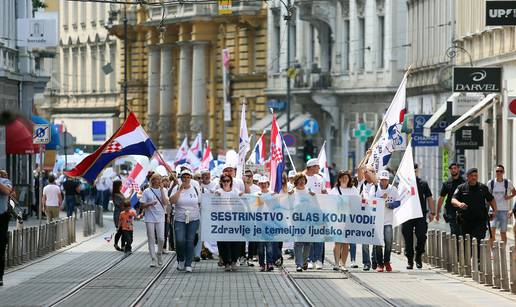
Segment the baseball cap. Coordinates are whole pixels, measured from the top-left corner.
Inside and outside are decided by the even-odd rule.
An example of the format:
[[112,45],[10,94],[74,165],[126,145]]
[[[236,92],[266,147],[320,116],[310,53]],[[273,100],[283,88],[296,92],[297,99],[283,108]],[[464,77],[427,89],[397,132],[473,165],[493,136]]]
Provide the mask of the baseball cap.
[[315,159],[311,159],[307,161],[306,165],[307,169],[308,167],[317,166],[319,165],[319,160],[314,158]]
[[296,173],[294,170],[290,170],[288,173],[288,178],[292,178],[295,177]]
[[259,174],[254,174],[253,177],[253,181],[259,181],[262,176]]
[[476,168],[471,168],[467,170],[466,175],[468,176],[472,174],[473,173],[478,173],[478,169]]
[[269,182],[269,178],[266,176],[260,176],[259,181],[258,179],[258,183],[267,183]]
[[181,175],[180,173],[181,177],[184,175],[188,175],[193,176],[192,172],[188,169],[184,169],[181,173]]
[[388,180],[390,178],[390,174],[387,170],[383,170],[379,173],[379,177],[380,181],[382,179],[386,179]]
[[456,166],[460,168],[461,167],[457,164],[459,163],[453,162],[450,164],[449,165],[448,169],[450,169],[454,166]]

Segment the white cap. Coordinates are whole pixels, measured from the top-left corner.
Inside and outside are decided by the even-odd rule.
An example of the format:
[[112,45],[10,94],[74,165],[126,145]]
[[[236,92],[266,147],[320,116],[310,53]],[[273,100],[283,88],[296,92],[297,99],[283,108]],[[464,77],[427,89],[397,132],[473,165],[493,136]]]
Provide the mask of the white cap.
[[210,170],[208,169],[202,169],[200,172],[201,176],[203,174],[210,174]]
[[380,170],[379,177],[380,181],[382,179],[388,179],[386,180],[390,179],[390,173],[386,170],[382,170],[381,172]]
[[317,166],[319,165],[319,160],[314,158],[315,159],[311,159],[307,161],[306,165],[307,169],[308,167]]
[[236,165],[230,164],[232,163],[228,163],[224,165],[223,170],[224,170],[228,168],[233,168],[233,169],[237,168]]
[[183,170],[180,174],[180,176],[187,175],[193,176],[192,172],[188,169]]
[[288,172],[288,178],[292,178],[295,177],[296,173],[294,170],[292,170]]
[[254,174],[253,177],[253,181],[259,181],[262,176],[259,174]]
[[191,164],[185,163],[178,166],[181,168],[185,168],[190,170],[192,169],[190,165]]
[[266,176],[260,176],[259,181],[258,179],[258,183],[269,183],[269,178]]

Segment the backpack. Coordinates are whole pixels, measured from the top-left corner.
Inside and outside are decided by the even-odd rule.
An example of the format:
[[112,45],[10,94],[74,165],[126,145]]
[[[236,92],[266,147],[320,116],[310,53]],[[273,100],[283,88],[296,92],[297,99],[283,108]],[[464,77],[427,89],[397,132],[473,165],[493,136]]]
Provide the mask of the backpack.
[[[506,179],[504,179],[505,194],[503,195],[507,195],[508,189],[508,180]],[[494,187],[494,183],[495,179],[491,179],[493,180],[490,180],[490,191],[492,194]]]

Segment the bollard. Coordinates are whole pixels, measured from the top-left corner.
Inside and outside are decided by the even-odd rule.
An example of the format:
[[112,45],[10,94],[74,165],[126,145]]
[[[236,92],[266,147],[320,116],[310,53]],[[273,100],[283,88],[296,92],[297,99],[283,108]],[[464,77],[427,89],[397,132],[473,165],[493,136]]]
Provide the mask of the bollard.
[[485,246],[486,252],[486,256],[485,260],[486,262],[485,281],[486,286],[493,286],[493,267],[491,257],[491,251],[490,247],[489,240],[486,240]]
[[22,231],[22,239],[21,243],[22,249],[22,262],[27,262],[28,260],[28,249],[29,235],[28,228],[23,228]]
[[516,249],[514,245],[510,247],[509,258],[510,256],[510,285],[511,293],[516,294]]
[[14,265],[13,262],[13,250],[14,252],[13,245],[13,233],[12,231],[8,231],[8,242],[7,251],[8,267],[10,267]]
[[18,253],[19,255],[18,244],[18,232],[20,232],[16,229],[14,229],[13,232],[13,239],[12,243],[13,255],[12,265],[14,266],[19,264]]
[[74,219],[72,219],[72,242],[75,243],[76,241],[76,220]]
[[86,237],[88,236],[87,229],[87,225],[88,225],[86,221],[87,221],[87,214],[89,213],[85,212],[84,211],[83,220],[83,236]]
[[103,207],[99,206],[99,221],[98,225],[99,227],[103,227]]
[[451,234],[447,234],[447,239],[448,245],[447,249],[448,257],[447,264],[447,268],[446,268],[448,273],[452,273],[453,271],[453,245],[452,236]]
[[[96,221],[93,217],[92,220],[92,231],[91,233],[92,235],[96,233]],[[92,216],[93,214],[95,212],[92,212]]]
[[445,232],[441,232],[441,243],[442,247],[441,258],[441,267],[445,270],[447,270],[448,264],[449,255],[448,250],[448,244],[449,246],[447,234]]
[[464,240],[463,236],[459,236],[459,259],[458,270],[459,276],[464,277],[465,273],[465,269],[464,271],[465,266],[465,262],[464,251],[465,253],[464,246]]
[[505,291],[510,291],[508,275],[507,260],[506,246],[506,242],[502,241],[500,244],[500,259],[501,267],[500,265],[501,275],[501,289]]
[[61,219],[59,224],[60,230],[60,240],[59,248],[63,248],[65,245],[65,219]]
[[486,240],[482,238],[480,245],[480,260],[479,279],[479,283],[481,284],[485,284],[486,282],[486,268],[487,266],[486,261],[487,251]]
[[452,253],[451,257],[452,261],[452,274],[458,275],[459,274],[458,265],[458,257],[457,252],[458,254],[457,247],[457,238],[455,234],[454,235],[453,233],[451,242],[452,241],[451,245],[452,249],[451,251]]
[[501,279],[500,264],[500,260],[499,253],[500,253],[499,242],[494,240],[493,245],[493,288],[498,289],[502,288],[501,287]]
[[433,238],[434,231],[432,230],[431,229],[428,233],[428,242],[429,240],[428,249],[428,262],[432,267],[434,264],[434,263]]
[[441,238],[442,232],[439,230],[437,230],[436,235],[436,268],[441,268],[442,266],[442,261],[441,242]]
[[472,247],[471,245],[472,251],[472,264],[471,271],[472,279],[477,282],[479,282],[479,258],[477,246],[477,240],[478,239],[474,238],[472,240]]
[[472,276],[471,269],[472,265],[471,258],[471,236],[468,234],[466,234],[465,238],[464,247],[465,251],[464,255],[465,259],[465,263],[464,272],[465,270],[464,276],[466,277],[470,277]]
[[49,243],[48,245],[49,239],[49,224],[45,224],[44,227],[44,234],[43,238],[44,254],[47,254],[49,251]]

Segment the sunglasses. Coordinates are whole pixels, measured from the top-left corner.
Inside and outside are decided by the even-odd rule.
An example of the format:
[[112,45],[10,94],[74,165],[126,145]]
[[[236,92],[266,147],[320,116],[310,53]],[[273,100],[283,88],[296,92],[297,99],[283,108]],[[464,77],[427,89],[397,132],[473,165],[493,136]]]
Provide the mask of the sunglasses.
[[225,183],[229,183],[232,181],[228,180],[223,180],[220,182]]
[[502,173],[505,171],[501,170],[496,170],[496,173]]

